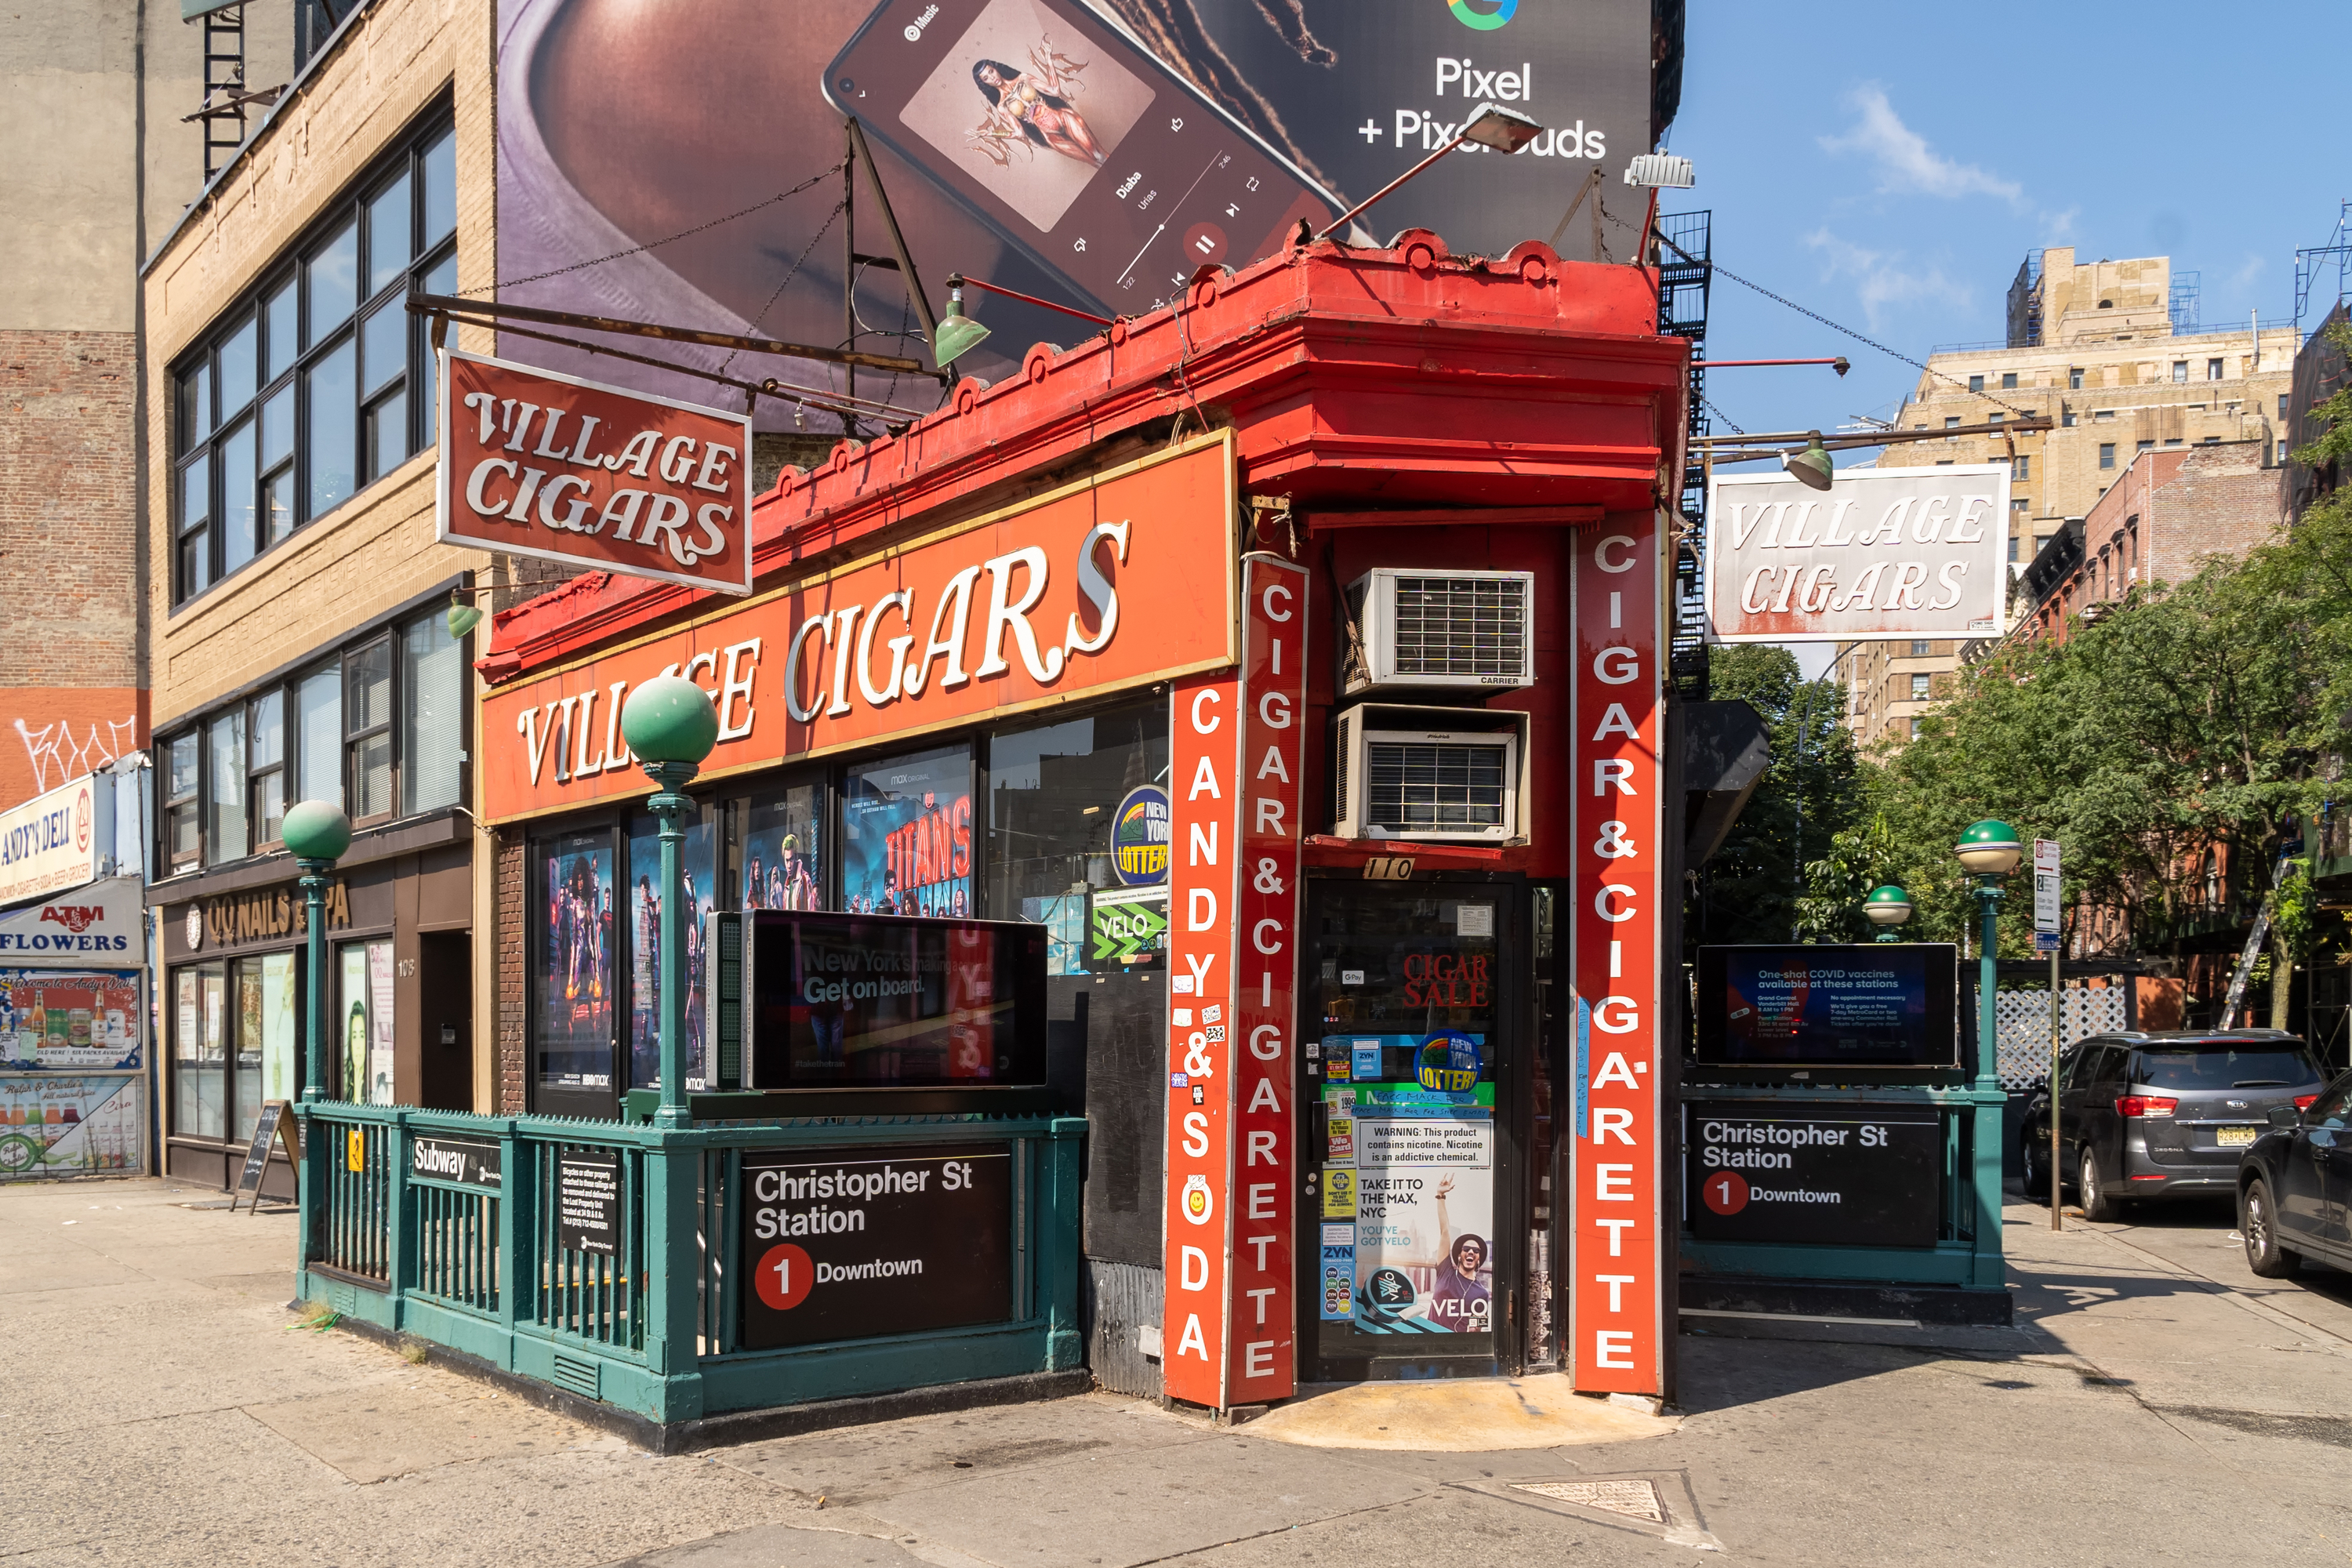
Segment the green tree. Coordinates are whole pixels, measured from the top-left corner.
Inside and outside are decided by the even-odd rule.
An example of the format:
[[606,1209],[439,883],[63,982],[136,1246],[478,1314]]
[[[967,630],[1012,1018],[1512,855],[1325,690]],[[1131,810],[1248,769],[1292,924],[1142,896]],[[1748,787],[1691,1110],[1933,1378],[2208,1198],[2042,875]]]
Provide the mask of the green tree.
[[1803,869],[1857,820],[1857,759],[1851,732],[1843,727],[1844,691],[1834,680],[1804,681],[1790,652],[1771,645],[1738,645],[1710,648],[1710,688],[1714,700],[1746,700],[1765,721],[1771,756],[1764,776],[1719,851],[1696,875],[1685,921],[1686,945],[1789,942],[1801,928],[1799,901],[1806,889]]

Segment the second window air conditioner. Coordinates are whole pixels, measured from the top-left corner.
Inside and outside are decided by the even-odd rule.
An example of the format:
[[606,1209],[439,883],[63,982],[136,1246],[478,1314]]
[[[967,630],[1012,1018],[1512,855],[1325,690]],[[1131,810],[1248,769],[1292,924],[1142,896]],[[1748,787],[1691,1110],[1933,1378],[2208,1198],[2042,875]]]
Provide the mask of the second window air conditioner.
[[1333,770],[1335,833],[1340,837],[1420,839],[1498,845],[1523,838],[1528,715],[1521,711],[1486,709],[1448,709],[1364,704],[1343,710],[1333,720],[1337,749]]

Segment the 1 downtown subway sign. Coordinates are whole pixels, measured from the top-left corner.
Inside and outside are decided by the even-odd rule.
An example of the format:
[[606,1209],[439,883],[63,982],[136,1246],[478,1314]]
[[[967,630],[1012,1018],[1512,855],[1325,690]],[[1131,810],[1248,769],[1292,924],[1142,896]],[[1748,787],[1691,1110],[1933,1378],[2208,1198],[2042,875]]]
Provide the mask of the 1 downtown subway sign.
[[1844,1104],[1784,1108],[1748,1102],[1700,1100],[1685,1104],[1689,1229],[1700,1240],[1932,1247],[1937,1241],[1943,1126],[1934,1107],[1905,1104]]
[[740,1256],[747,1266],[740,1307],[743,1348],[774,1349],[1008,1321],[1012,1315],[1012,1151],[1003,1144],[899,1149],[868,1147],[828,1152],[793,1150],[746,1152]]

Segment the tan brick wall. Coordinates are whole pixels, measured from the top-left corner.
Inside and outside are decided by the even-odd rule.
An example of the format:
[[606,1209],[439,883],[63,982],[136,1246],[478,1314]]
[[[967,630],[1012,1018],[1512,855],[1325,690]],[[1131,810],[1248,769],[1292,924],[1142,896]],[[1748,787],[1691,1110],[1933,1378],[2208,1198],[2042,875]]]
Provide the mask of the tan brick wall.
[[[377,0],[234,168],[156,254],[144,279],[151,332],[148,474],[152,710],[157,725],[194,710],[462,571],[487,572],[490,556],[434,544],[433,460],[429,450],[386,475],[278,548],[174,613],[170,606],[169,367],[442,94],[455,95],[459,288],[478,287],[495,277],[494,138],[491,0]],[[465,347],[488,349],[487,334],[465,334]]]

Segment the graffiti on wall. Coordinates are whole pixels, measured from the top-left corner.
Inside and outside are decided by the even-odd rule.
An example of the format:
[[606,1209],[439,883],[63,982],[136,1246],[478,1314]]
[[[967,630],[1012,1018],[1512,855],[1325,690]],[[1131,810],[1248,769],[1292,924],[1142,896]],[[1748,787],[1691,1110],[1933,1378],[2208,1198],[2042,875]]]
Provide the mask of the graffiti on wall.
[[148,694],[135,688],[35,688],[14,689],[0,713],[14,731],[15,744],[0,734],[0,807],[15,805],[110,764],[145,747],[149,740]]

